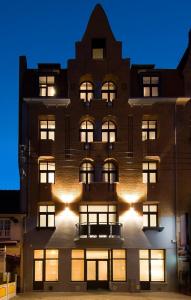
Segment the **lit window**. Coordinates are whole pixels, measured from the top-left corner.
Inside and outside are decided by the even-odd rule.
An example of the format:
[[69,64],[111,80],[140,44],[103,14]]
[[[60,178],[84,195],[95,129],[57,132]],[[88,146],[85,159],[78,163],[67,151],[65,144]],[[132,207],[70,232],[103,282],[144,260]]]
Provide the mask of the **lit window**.
[[56,249],[50,249],[46,250],[34,250],[34,281],[42,282],[45,281],[58,281],[58,250]]
[[143,227],[157,227],[158,225],[158,206],[155,204],[143,204]]
[[81,205],[80,208],[80,224],[115,224],[117,219],[116,210],[116,206],[114,205]]
[[112,162],[110,161],[108,161],[104,163],[102,171],[102,177],[104,182],[113,183],[117,182],[118,180],[118,173],[116,165]]
[[55,227],[55,206],[53,205],[41,205],[39,206],[38,219],[38,226],[42,228],[43,227]]
[[107,121],[102,124],[102,142],[105,142],[112,143],[116,141],[116,134],[117,130],[116,129],[116,125],[111,121]]
[[39,177],[40,183],[55,183],[55,164],[54,162],[40,161],[39,166]]
[[85,161],[87,162],[83,162],[80,167],[80,182],[88,184],[94,181],[94,168],[91,162]]
[[55,138],[55,121],[53,120],[40,120],[40,139],[43,140],[53,140],[54,142]]
[[143,76],[142,81],[143,79],[143,96],[146,97],[155,97],[159,96],[159,77],[157,76]]
[[124,249],[113,249],[112,252],[112,281],[126,281],[126,250]]
[[142,141],[149,140],[155,140],[157,137],[157,121],[155,120],[148,120],[150,121],[143,120],[142,123]]
[[39,76],[39,96],[45,97],[46,96],[55,96],[56,92],[55,87],[55,77],[53,76]]
[[0,238],[10,238],[10,237],[11,221],[7,219],[0,219]]
[[80,141],[85,143],[89,143],[93,142],[93,138],[94,128],[93,124],[89,121],[84,121],[81,123],[80,130]]
[[93,84],[90,82],[83,82],[80,86],[80,99],[84,101],[85,102],[90,102],[93,98]]
[[155,162],[143,162],[142,166],[143,168],[143,172],[142,174],[143,178],[143,183],[156,183],[157,181],[157,163]]
[[84,281],[84,250],[77,249],[73,249],[71,255],[71,280],[74,281]]
[[105,39],[93,39],[92,42],[92,58],[96,60],[103,59],[105,55]]
[[106,102],[111,102],[116,99],[116,93],[117,93],[115,84],[112,82],[105,82],[102,86],[101,92],[102,94],[102,99],[108,101]]
[[140,281],[162,282],[166,281],[165,280],[165,251],[160,249],[156,249],[158,250],[139,250],[139,254],[140,272]]

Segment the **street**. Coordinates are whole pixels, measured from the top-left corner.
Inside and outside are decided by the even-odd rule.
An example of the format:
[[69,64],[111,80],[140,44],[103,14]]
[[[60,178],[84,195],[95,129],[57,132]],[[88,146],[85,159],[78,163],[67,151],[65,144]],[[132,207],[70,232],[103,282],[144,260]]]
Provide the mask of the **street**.
[[191,299],[191,297],[189,296],[184,295],[176,293],[158,292],[152,292],[130,293],[123,293],[101,292],[97,292],[75,293],[71,293],[67,292],[63,293],[45,292],[32,292],[34,293],[30,293],[20,294],[13,298],[15,300],[26,300],[30,299],[39,300],[45,299],[46,300],[96,300],[103,300],[101,299],[108,300],[142,300],[165,300],[182,300]]

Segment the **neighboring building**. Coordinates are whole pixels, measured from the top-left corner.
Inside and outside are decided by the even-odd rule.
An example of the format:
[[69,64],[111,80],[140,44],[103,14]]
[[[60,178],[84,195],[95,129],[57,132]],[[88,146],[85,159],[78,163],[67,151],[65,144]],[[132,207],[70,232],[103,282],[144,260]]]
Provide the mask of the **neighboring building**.
[[0,212],[0,275],[6,272],[10,273],[13,278],[15,274],[17,275],[18,289],[19,290],[22,283],[22,259],[23,237],[23,225],[24,215],[21,211],[20,204],[20,190],[0,190],[0,197],[1,201]]
[[[163,290],[176,290],[179,281],[182,285],[190,279],[190,235],[189,226],[191,210],[191,187],[190,183],[191,171],[191,106],[190,102],[191,90],[191,38],[187,51],[177,69],[155,69],[154,65],[130,65],[130,59],[123,59],[121,55],[121,43],[115,40],[106,16],[101,6],[97,5],[92,14],[82,40],[76,43],[76,59],[69,60],[67,69],[62,69],[60,64],[39,64],[37,69],[27,69],[26,57],[20,57],[20,79],[19,130],[21,193],[22,210],[27,212],[24,240],[24,291],[39,290],[68,291],[84,291],[88,289],[105,288],[115,291],[136,291],[140,289]],[[187,228],[186,236],[183,228]]]

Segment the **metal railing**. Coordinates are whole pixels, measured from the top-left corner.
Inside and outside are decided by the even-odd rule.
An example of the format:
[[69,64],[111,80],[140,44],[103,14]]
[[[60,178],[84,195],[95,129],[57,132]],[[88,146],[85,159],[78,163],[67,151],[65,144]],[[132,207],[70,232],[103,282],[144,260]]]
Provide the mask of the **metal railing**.
[[100,224],[94,223],[79,223],[81,224],[76,224],[76,238],[122,238],[122,224],[120,223],[98,223]]

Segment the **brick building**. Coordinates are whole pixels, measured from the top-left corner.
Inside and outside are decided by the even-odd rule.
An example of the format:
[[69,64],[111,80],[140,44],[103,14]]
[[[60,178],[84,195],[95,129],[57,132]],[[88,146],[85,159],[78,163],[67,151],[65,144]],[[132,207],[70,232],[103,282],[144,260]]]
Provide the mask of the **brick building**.
[[22,209],[27,212],[24,240],[24,290],[83,291],[89,289],[103,288],[115,291],[136,291],[140,289],[163,290],[175,290],[179,281],[183,288],[189,283],[190,262],[189,252],[191,200],[190,193],[191,158],[190,154],[191,122],[191,37],[188,47],[177,69],[156,69],[154,65],[131,65],[130,59],[123,59],[121,54],[122,46],[114,37],[103,9],[97,4],[91,16],[82,40],[76,43],[76,58],[68,61],[67,69],[62,69],[60,64],[38,64],[38,69],[28,69],[26,57],[20,57],[20,75],[19,130],[21,193]]

